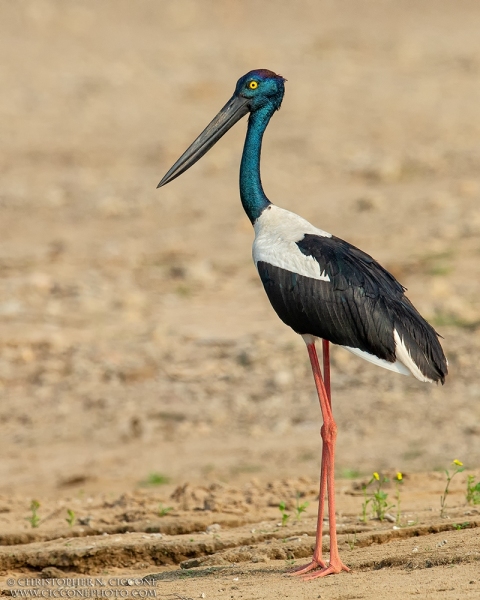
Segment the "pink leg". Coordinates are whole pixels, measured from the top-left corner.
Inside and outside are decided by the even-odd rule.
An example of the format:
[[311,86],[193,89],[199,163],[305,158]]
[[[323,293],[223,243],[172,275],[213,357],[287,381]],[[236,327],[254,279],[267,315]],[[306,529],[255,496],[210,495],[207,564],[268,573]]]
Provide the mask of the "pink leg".
[[331,396],[330,373],[330,359],[329,340],[322,340],[323,367],[323,378],[326,392],[330,408],[331,410]]
[[325,563],[322,558],[323,517],[324,513],[325,497],[327,478],[326,457],[326,453],[322,451],[319,498],[319,503],[317,517],[316,540],[315,548],[312,561],[306,565],[300,566],[293,570],[290,575],[295,576],[304,574],[319,567],[323,569],[327,568]]
[[[317,521],[316,544],[312,561],[308,564],[295,570],[291,575],[301,575],[322,567],[320,571],[311,574],[304,578],[306,580],[350,570],[341,561],[339,557],[336,530],[334,480],[334,451],[337,432],[337,428],[331,410],[329,348],[328,341],[323,340],[323,355],[325,383],[322,378],[314,341],[307,337],[306,342],[319,399],[323,420],[321,434],[323,442],[322,455],[322,464],[320,482],[319,507]],[[325,486],[327,485],[329,517],[330,549],[330,559],[328,568],[322,560],[322,532],[324,505]]]
[[[326,564],[322,558],[323,519],[324,515],[325,496],[327,479],[326,452],[322,449],[320,481],[319,498],[319,503],[317,517],[316,540],[315,549],[311,563],[296,568],[291,574],[292,576],[301,575],[319,567],[326,568]],[[325,389],[327,393],[329,405],[331,406],[330,389],[330,375],[329,352],[329,341],[323,340],[323,348],[322,346],[323,355],[324,379]],[[313,341],[313,347],[316,355],[315,345]]]

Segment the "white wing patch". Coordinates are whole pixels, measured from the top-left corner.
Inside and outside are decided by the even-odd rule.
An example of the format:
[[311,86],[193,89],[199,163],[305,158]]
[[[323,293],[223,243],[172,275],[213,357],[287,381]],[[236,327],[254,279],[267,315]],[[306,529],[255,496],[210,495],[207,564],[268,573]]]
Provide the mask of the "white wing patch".
[[426,377],[420,370],[416,364],[413,360],[407,348],[404,343],[403,339],[401,339],[396,329],[394,329],[394,339],[396,346],[396,351],[395,353],[398,360],[419,380],[423,382],[428,382],[433,383],[432,379]]
[[[340,346],[355,355],[375,365],[400,374],[408,376],[411,374],[408,368],[398,360],[392,363],[369,353],[356,348],[344,346]],[[317,338],[309,334],[303,334],[302,337],[307,345],[315,342]]]
[[325,271],[321,271],[319,263],[311,256],[304,255],[296,244],[307,234],[312,234],[322,237],[332,237],[329,233],[315,227],[307,221],[294,213],[271,204],[254,223],[255,237],[253,245],[253,257],[255,265],[260,261],[265,262],[274,266],[308,277],[329,282],[330,278]]
[[[394,338],[396,346],[396,352],[397,360],[393,363],[387,361],[369,353],[354,347],[340,346],[353,354],[375,365],[400,374],[408,376],[412,373],[419,381],[433,383],[432,379],[428,378],[422,373],[414,362],[403,341],[396,330],[394,328]],[[303,334],[302,336],[306,344],[314,342],[317,338],[308,334]]]
[[398,360],[393,363],[380,358],[376,356],[356,348],[344,346],[342,347],[357,356],[371,363],[386,369],[408,376],[411,374],[408,368]]

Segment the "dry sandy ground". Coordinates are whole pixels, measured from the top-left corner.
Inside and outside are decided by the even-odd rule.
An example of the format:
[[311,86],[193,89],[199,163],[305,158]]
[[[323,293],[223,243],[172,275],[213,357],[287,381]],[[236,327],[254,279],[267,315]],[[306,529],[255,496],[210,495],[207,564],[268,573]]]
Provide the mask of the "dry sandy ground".
[[[107,499],[105,495],[66,494],[43,503],[38,510],[41,521],[37,528],[28,527],[24,497],[2,499],[1,510],[11,527],[0,536],[0,559],[5,575],[3,579],[4,593],[11,596],[24,589],[73,589],[66,579],[75,580],[80,590],[88,589],[84,577],[98,578],[115,590],[118,578],[128,575],[132,582],[123,585],[124,592],[130,595],[150,589],[151,597],[206,598],[356,598],[421,596],[425,585],[434,598],[478,597],[480,586],[478,571],[480,556],[480,508],[465,506],[464,486],[460,479],[453,480],[443,519],[439,514],[438,499],[445,485],[443,473],[406,475],[400,491],[400,513],[392,506],[386,520],[361,519],[364,480],[339,480],[337,529],[342,556],[352,573],[307,583],[288,577],[293,567],[309,561],[315,541],[317,482],[304,477],[265,483],[255,478],[240,487],[219,483],[193,486],[186,483],[173,489],[168,485],[161,491],[142,488]],[[283,524],[278,506],[285,502],[288,519]],[[392,484],[385,487],[391,499],[396,495]],[[67,510],[74,512],[74,519],[66,524]],[[306,510],[296,516],[296,507],[305,504]],[[324,551],[328,552],[328,527],[324,540]]]
[[[165,570],[156,589],[165,597],[272,598],[479,597],[479,515],[464,503],[465,477],[480,466],[480,177],[480,7],[476,0],[380,2],[361,0],[280,2],[167,0],[160,2],[28,0],[2,4],[0,24],[1,81],[0,212],[0,525],[3,574],[36,573],[50,566],[66,573],[153,573]],[[262,174],[268,197],[371,253],[409,288],[409,297],[442,335],[451,370],[445,387],[430,386],[372,367],[339,349],[332,350],[334,409],[339,428],[338,453],[339,501],[345,559],[356,572],[304,585],[282,576],[289,562],[310,554],[320,447],[319,412],[303,342],[282,324],[270,308],[250,259],[252,231],[237,198],[238,166],[245,124],[240,124],[192,170],[162,190],[154,190],[158,180],[230,96],[239,75],[258,67],[271,68],[288,78],[285,101],[266,134]],[[365,532],[360,528],[358,486],[375,470],[390,475],[405,471],[405,519],[419,522],[401,529],[402,539],[392,536],[392,525],[370,521]],[[285,533],[277,527],[279,501],[293,499],[301,491],[310,500],[309,514]],[[455,457],[469,468],[456,479],[447,520],[438,518],[445,469]],[[32,529],[26,520],[32,498],[40,501],[40,527]],[[166,487],[141,487],[155,473],[170,479]],[[191,571],[175,565],[214,556]],[[69,529],[66,509],[74,510],[78,524]],[[219,533],[204,533],[212,522],[222,525]],[[160,519],[158,504],[174,509]],[[254,504],[242,500],[257,488]]]

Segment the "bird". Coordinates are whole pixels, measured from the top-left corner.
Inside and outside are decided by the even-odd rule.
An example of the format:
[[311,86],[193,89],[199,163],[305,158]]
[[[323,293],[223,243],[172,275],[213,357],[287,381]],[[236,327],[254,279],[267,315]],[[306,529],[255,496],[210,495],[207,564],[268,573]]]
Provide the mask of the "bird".
[[[316,541],[311,561],[289,573],[307,580],[351,570],[340,559],[336,534],[334,462],[337,427],[332,411],[330,373],[330,344],[335,344],[376,365],[404,375],[411,375],[423,382],[444,382],[448,371],[448,364],[436,331],[418,312],[405,294],[406,289],[393,276],[368,254],[349,243],[315,226],[300,216],[273,204],[264,193],[260,173],[260,161],[263,136],[272,116],[280,109],[285,91],[285,78],[267,69],[255,69],[238,79],[233,95],[217,115],[168,171],[156,187],[161,187],[178,177],[199,160],[240,119],[249,114],[247,130],[240,166],[240,196],[243,207],[254,228],[253,259],[269,301],[281,320],[303,338],[307,348],[323,420],[321,430],[322,448]],[[325,496],[327,494],[330,549],[328,565],[322,555],[322,543]],[[323,373],[318,358],[315,342],[322,340]]]

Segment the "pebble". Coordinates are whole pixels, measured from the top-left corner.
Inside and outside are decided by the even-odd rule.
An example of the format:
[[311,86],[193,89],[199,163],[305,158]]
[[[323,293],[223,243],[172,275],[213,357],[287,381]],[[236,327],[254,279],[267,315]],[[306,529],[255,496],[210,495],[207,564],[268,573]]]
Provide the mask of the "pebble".
[[394,523],[396,522],[396,518],[392,515],[388,513],[386,513],[385,516],[385,520],[390,521],[388,522]]
[[252,562],[255,563],[267,562],[270,560],[268,556],[264,555],[256,555],[251,558]]
[[57,579],[64,578],[65,574],[65,572],[60,569],[56,568],[57,567],[49,566],[51,567],[46,567],[41,571],[40,576],[40,577],[45,578],[50,578]]

